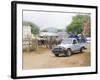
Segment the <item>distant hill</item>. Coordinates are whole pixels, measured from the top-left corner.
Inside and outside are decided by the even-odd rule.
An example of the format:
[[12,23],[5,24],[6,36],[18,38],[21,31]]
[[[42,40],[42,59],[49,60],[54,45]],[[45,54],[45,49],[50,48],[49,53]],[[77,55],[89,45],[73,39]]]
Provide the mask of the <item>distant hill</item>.
[[49,27],[50,28],[46,28],[41,31],[48,32],[57,32],[59,30],[57,28]]
[[48,27],[50,28],[46,28],[41,31],[46,32],[55,32],[53,33],[60,32],[65,32],[65,30],[63,29],[59,29],[52,27]]

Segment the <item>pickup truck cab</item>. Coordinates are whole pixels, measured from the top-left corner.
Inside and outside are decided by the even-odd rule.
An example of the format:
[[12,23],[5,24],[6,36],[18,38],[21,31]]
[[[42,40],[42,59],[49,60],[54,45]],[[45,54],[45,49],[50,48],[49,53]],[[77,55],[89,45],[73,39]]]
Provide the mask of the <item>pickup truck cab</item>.
[[62,43],[58,45],[53,48],[52,51],[53,52],[55,56],[59,56],[61,54],[65,54],[65,56],[71,56],[72,53],[79,51],[82,53],[84,49],[86,49],[85,43],[86,45],[86,43],[79,42],[76,38],[67,38],[65,39],[61,42]]

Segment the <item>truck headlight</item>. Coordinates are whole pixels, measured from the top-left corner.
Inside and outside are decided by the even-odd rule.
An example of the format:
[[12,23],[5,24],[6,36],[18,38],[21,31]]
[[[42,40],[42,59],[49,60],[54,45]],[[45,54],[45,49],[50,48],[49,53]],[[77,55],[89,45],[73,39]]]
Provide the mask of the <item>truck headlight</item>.
[[66,48],[62,47],[61,48],[62,50],[66,50]]

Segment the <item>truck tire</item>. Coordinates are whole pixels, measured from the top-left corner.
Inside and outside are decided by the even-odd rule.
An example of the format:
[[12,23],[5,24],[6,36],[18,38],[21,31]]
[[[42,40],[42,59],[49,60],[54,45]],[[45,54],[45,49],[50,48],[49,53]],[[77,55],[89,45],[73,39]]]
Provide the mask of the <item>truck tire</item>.
[[60,56],[58,55],[60,54],[55,54],[56,57]]
[[66,53],[65,51],[65,56],[71,56],[72,52],[71,53],[71,49],[67,49]]
[[84,47],[83,47],[80,49],[80,53],[83,53]]

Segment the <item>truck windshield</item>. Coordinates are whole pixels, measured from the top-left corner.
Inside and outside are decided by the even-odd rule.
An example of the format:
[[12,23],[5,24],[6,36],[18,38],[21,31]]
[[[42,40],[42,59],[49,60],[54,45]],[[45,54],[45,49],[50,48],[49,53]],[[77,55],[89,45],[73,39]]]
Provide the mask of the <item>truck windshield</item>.
[[65,39],[60,43],[63,44],[72,44],[72,39]]

